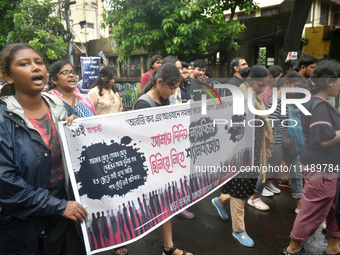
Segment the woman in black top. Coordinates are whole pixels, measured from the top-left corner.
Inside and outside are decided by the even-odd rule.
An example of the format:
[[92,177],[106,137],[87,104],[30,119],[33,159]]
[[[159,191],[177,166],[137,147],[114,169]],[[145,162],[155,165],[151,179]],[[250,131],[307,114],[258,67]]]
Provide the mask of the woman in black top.
[[[244,218],[245,214],[245,204],[248,197],[254,194],[254,190],[256,186],[257,179],[259,171],[261,174],[261,178],[265,178],[262,166],[266,166],[266,156],[271,158],[271,152],[273,140],[272,132],[267,115],[253,115],[257,123],[263,123],[262,125],[256,124],[254,136],[254,160],[253,167],[259,170],[245,171],[240,173],[224,185],[223,185],[221,190],[222,194],[218,197],[213,198],[212,202],[222,219],[227,220],[229,217],[225,209],[225,204],[230,202],[230,207],[232,222],[232,226],[233,230],[232,235],[243,245],[249,247],[254,247],[254,241],[249,236],[246,231]],[[240,84],[240,88],[244,94],[248,93],[248,89],[251,88],[254,95],[254,99],[255,109],[260,110],[265,110],[265,106],[259,96],[263,92],[269,81],[270,76],[268,71],[265,67],[258,65],[254,65],[251,69],[245,83]]]
[[[176,89],[181,85],[182,79],[179,69],[175,65],[170,63],[166,63],[160,67],[160,68],[153,72],[149,82],[145,87],[143,91],[143,95],[139,98],[134,108],[135,109],[139,109],[169,105],[169,96],[175,93]],[[169,220],[161,226],[164,245],[163,254],[168,255],[192,255],[191,253],[177,249],[174,244],[172,238],[172,231],[171,220]]]
[[339,170],[340,160],[339,154],[340,150],[340,116],[338,112],[327,100],[328,96],[334,96],[338,95],[340,88],[340,63],[330,60],[326,60],[318,63],[311,77],[310,90],[313,96],[304,106],[313,115],[307,115],[301,114],[301,119],[302,127],[305,138],[305,146],[300,158],[300,168],[305,175],[305,186],[303,192],[302,202],[300,211],[295,220],[293,229],[290,235],[291,241],[288,247],[284,249],[283,254],[289,255],[294,254],[305,254],[306,252],[301,246],[301,242],[306,242],[309,237],[316,231],[325,218],[326,219],[328,244],[324,254],[340,254],[340,249],[338,243],[340,235],[339,229],[337,225],[335,211],[337,180]]
[[[145,87],[142,93],[143,97],[140,97],[135,106],[134,109],[138,109],[147,108],[155,106],[170,105],[169,96],[174,93],[181,83],[181,76],[177,77],[177,73],[181,75],[178,69],[174,64],[168,63],[161,66],[162,69],[158,71],[153,73],[148,84]],[[148,95],[153,100],[155,105],[151,105],[148,99],[143,99],[144,94]],[[177,70],[174,69],[175,66]]]

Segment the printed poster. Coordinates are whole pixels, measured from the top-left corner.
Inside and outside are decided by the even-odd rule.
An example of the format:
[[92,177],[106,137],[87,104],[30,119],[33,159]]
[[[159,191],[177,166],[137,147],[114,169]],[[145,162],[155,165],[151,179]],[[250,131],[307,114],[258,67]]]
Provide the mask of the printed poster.
[[82,90],[87,91],[88,91],[100,75],[101,59],[100,57],[80,57],[82,74],[82,82],[83,80]]
[[239,116],[232,115],[232,98],[222,98],[221,104],[216,104],[211,100],[207,100],[206,113],[202,115],[202,102],[190,103],[145,109],[78,119],[70,126],[59,123],[59,130],[61,134],[61,141],[76,200],[82,204],[88,212],[88,219],[81,225],[88,254],[93,254],[131,243],[145,236],[166,221],[219,188],[238,173],[240,166],[252,166],[253,129],[243,124],[254,117],[249,111]]

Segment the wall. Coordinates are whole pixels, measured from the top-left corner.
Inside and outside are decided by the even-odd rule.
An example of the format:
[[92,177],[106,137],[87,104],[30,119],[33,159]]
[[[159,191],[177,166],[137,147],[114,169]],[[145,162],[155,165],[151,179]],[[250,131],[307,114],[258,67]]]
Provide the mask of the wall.
[[[77,3],[70,5],[70,10],[69,14],[70,24],[74,30],[73,35],[74,36],[73,40],[78,43],[82,42],[84,44],[88,41],[101,38],[105,38],[109,36],[109,28],[101,28],[100,24],[103,20],[101,15],[106,7],[106,0],[69,0]],[[62,0],[53,0],[58,3],[55,11],[55,16],[59,16],[63,21],[64,19],[59,10],[62,10],[63,2]],[[81,21],[85,21],[91,24],[85,25],[82,29],[79,23]]]
[[[303,53],[311,55],[319,59],[321,59],[328,56],[329,55],[331,42],[329,34],[327,30],[329,30],[329,26],[319,26],[315,27],[307,27],[305,30],[305,34],[307,41],[308,39],[308,44],[304,47],[303,52]],[[326,39],[328,40],[323,40]]]

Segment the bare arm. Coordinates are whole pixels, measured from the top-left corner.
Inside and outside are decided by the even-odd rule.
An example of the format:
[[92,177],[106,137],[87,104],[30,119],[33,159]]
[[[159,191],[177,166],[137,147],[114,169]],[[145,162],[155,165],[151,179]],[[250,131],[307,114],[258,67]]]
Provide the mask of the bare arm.
[[340,130],[337,130],[336,132],[336,136],[333,138],[327,141],[320,142],[319,144],[323,147],[328,147],[340,142]]

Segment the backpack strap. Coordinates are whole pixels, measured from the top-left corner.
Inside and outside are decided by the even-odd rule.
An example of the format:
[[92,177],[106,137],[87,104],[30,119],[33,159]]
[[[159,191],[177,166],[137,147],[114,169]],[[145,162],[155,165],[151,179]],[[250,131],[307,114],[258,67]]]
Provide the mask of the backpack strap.
[[147,102],[151,107],[156,107],[156,103],[155,102],[152,98],[151,96],[146,93],[144,94],[138,98],[138,99],[136,103],[141,100],[143,100]]
[[[316,106],[320,103],[325,102],[325,103],[328,101],[323,100],[318,98],[318,99],[313,102],[311,108],[311,113],[312,113]],[[334,107],[330,107],[331,110],[337,114],[339,114],[338,110]]]
[[312,103],[311,108],[311,115],[313,111],[318,104],[324,101],[324,100],[318,98]]
[[291,113],[294,114],[300,113],[302,111],[298,108],[296,108],[292,106],[290,106],[289,109],[291,109]]

